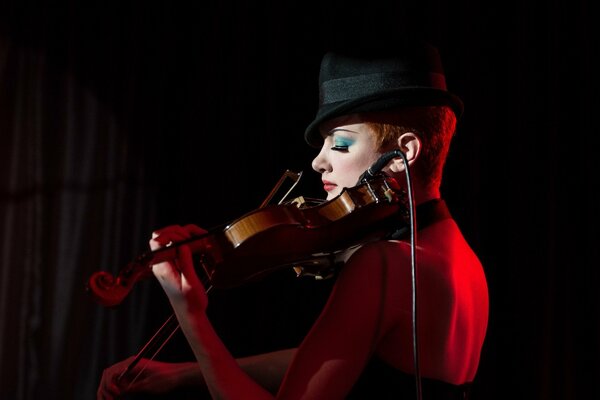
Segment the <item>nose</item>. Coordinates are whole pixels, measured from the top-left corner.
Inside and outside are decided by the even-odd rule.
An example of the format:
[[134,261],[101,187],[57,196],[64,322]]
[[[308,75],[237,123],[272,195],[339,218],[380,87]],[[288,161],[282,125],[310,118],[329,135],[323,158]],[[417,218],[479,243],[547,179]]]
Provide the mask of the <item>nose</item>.
[[331,166],[326,156],[326,147],[325,143],[324,143],[320,151],[311,163],[313,170],[322,174],[323,172],[331,170]]

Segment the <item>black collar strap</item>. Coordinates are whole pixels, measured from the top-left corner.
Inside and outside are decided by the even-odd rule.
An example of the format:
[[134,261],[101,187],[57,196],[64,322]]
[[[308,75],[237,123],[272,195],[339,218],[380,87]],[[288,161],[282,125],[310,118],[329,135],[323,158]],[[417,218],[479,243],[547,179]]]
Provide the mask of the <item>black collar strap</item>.
[[[428,226],[445,219],[451,219],[452,217],[444,200],[439,198],[437,199],[433,199],[420,204],[416,208],[416,219],[417,231],[421,230]],[[410,232],[410,226],[406,225],[396,230],[395,232],[388,236],[388,239],[398,240],[399,239],[404,239]]]

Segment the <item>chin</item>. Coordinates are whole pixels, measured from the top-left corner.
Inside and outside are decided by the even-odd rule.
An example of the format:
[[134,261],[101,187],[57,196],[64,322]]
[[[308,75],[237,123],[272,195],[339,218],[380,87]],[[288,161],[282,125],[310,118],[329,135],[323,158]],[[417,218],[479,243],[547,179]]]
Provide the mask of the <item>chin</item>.
[[328,192],[327,195],[326,200],[331,200],[338,196],[341,192],[340,190],[333,190],[335,191]]

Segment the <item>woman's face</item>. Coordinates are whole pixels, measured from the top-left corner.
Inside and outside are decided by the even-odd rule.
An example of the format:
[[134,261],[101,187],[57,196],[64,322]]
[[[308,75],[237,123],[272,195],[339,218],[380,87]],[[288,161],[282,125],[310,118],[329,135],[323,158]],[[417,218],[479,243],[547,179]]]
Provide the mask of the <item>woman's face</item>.
[[331,200],[342,192],[343,188],[349,188],[356,185],[361,175],[378,159],[381,154],[378,150],[375,135],[371,129],[356,116],[344,116],[322,124],[321,134],[324,138],[324,142],[319,153],[312,162],[313,169],[321,174],[324,189],[327,193],[327,200]]

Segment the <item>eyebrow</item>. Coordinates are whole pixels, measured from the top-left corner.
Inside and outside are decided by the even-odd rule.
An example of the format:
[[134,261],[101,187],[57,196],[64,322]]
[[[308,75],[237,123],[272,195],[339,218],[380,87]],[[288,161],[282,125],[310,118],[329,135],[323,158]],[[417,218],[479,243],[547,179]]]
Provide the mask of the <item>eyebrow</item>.
[[328,135],[330,135],[334,133],[339,131],[343,132],[347,132],[356,134],[360,133],[352,130],[340,128],[334,128],[328,132]]

